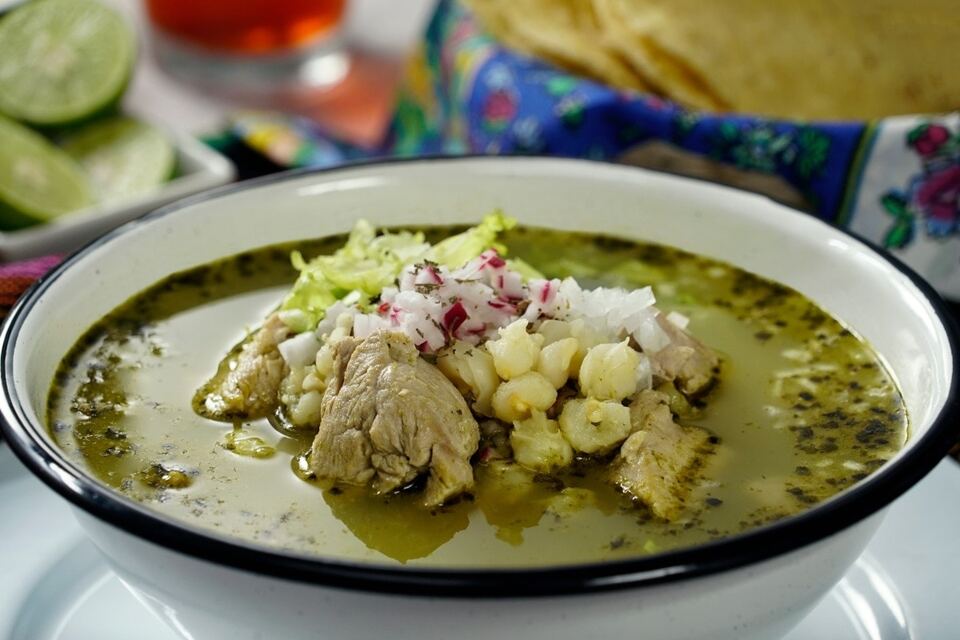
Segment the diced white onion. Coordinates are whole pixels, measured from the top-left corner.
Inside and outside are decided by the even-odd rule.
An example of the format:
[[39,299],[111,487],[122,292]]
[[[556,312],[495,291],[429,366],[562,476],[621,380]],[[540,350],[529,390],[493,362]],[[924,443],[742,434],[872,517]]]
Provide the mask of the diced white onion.
[[359,339],[363,339],[379,330],[390,328],[389,322],[378,316],[371,314],[358,315],[354,318],[353,335]]
[[670,338],[660,326],[656,319],[655,314],[645,319],[637,330],[633,335],[637,342],[645,353],[655,353],[661,350],[670,344]]
[[318,324],[315,330],[315,334],[319,337],[329,334],[335,327],[338,318],[343,314],[356,315],[360,313],[357,304],[361,297],[359,292],[353,291],[342,299],[337,301],[327,309],[324,318]]
[[[519,272],[512,270],[496,251],[488,250],[462,267],[454,270],[428,263],[408,266],[400,274],[397,287],[387,287],[382,291],[377,305],[371,313],[360,314],[355,304],[336,303],[318,329],[328,329],[334,312],[351,312],[357,314],[354,320],[354,335],[363,338],[380,329],[390,329],[404,333],[424,352],[435,352],[457,340],[477,345],[497,335],[497,330],[521,318],[533,323],[545,319],[580,321],[596,336],[602,336],[605,342],[618,342],[632,335],[643,350],[652,353],[670,344],[669,335],[659,326],[653,290],[649,287],[629,291],[621,288],[597,288],[585,290],[573,279],[533,279],[525,284]],[[666,317],[682,329],[688,321],[682,314],[672,313]],[[649,366],[647,362],[647,368],[637,373],[646,382]]]
[[689,323],[689,318],[681,313],[674,311],[670,311],[666,316],[667,320],[682,330],[686,329]]
[[649,358],[642,354],[636,369],[637,388],[640,390],[651,389],[653,385],[652,366]]
[[317,352],[320,348],[321,344],[314,333],[308,331],[292,337],[278,344],[278,349],[282,357],[289,367],[302,367],[314,362]]

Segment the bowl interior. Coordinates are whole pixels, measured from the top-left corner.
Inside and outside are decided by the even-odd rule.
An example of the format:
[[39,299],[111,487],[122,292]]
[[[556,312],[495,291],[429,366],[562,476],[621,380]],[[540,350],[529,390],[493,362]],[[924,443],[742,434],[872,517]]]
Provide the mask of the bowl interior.
[[811,218],[794,213],[767,200],[725,188],[643,171],[575,161],[481,159],[432,161],[367,166],[341,172],[309,174],[198,201],[107,240],[83,255],[49,286],[22,327],[19,342],[35,345],[31,350],[19,349],[13,367],[14,381],[39,420],[43,417],[46,392],[57,364],[79,335],[108,311],[166,275],[258,246],[347,231],[360,216],[380,225],[472,223],[497,206],[526,224],[602,233],[663,243],[722,260],[798,289],[865,337],[887,362],[902,388],[916,437],[922,434],[946,399],[954,367],[946,334],[928,301],[906,275],[858,241]]

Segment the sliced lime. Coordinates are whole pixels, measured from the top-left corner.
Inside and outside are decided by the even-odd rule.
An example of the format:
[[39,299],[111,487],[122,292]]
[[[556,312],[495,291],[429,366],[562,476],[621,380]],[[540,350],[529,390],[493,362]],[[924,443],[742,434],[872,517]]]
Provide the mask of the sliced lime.
[[40,135],[13,121],[0,117],[0,228],[10,230],[48,221],[60,215],[92,204],[94,200],[92,191],[80,167],[65,153],[53,145]]
[[169,179],[173,173],[175,165],[175,153],[172,145],[164,133],[150,125],[128,117],[117,116],[87,124],[62,141],[62,147],[85,171],[100,201],[116,201],[143,193],[156,187]]
[[131,72],[135,48],[133,34],[122,18],[114,11],[92,0],[35,0],[15,9],[0,20],[0,111],[14,118],[44,126],[65,124],[86,118],[115,103],[121,96]]

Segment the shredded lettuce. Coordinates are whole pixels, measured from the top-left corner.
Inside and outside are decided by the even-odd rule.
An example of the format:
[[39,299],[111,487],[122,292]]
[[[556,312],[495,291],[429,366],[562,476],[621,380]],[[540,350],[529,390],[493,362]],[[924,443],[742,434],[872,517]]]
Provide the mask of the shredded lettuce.
[[502,255],[506,253],[506,247],[496,242],[499,233],[511,229],[516,226],[516,220],[505,215],[501,211],[497,210],[483,218],[480,224],[461,233],[442,240],[430,249],[426,258],[438,264],[453,268],[459,267],[489,248],[496,248]]
[[356,291],[361,303],[365,303],[395,279],[404,266],[424,255],[430,247],[422,233],[384,233],[378,236],[369,222],[362,220],[357,222],[343,247],[330,255],[319,256],[307,262],[299,252],[292,252],[291,261],[300,274],[292,289],[281,306],[281,319],[295,332],[312,330],[323,318],[327,309],[336,301]]
[[519,258],[512,258],[507,260],[507,264],[508,268],[519,273],[525,282],[530,280],[539,279],[544,279],[545,277],[540,271],[525,261]]
[[343,247],[330,255],[319,256],[309,261],[296,251],[291,254],[292,264],[300,273],[292,289],[281,305],[280,318],[296,333],[313,330],[324,317],[327,309],[337,301],[353,293],[362,305],[366,305],[387,286],[393,283],[405,266],[424,260],[429,260],[451,267],[458,267],[492,247],[504,252],[505,248],[496,242],[499,233],[514,227],[517,222],[498,211],[483,218],[479,225],[459,234],[447,238],[433,246],[426,242],[423,233],[398,232],[394,233],[385,231],[378,235],[373,226],[365,220],[358,221]]

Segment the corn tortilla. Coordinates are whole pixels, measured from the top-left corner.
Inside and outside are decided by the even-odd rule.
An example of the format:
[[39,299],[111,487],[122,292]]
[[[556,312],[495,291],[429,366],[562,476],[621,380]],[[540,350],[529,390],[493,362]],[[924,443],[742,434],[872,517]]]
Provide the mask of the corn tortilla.
[[531,56],[544,59],[569,70],[598,79],[615,87],[647,92],[652,88],[622,60],[619,51],[611,46],[599,46],[599,41],[606,37],[601,33],[591,0],[463,0],[482,22],[484,27],[508,47]]
[[897,114],[946,112],[960,107],[960,76],[958,72],[957,35],[960,31],[960,14],[953,0],[808,0],[720,0],[709,2],[698,0],[468,0],[485,26],[508,46],[625,89],[650,90],[696,109],[736,112],[803,120],[875,119]]

